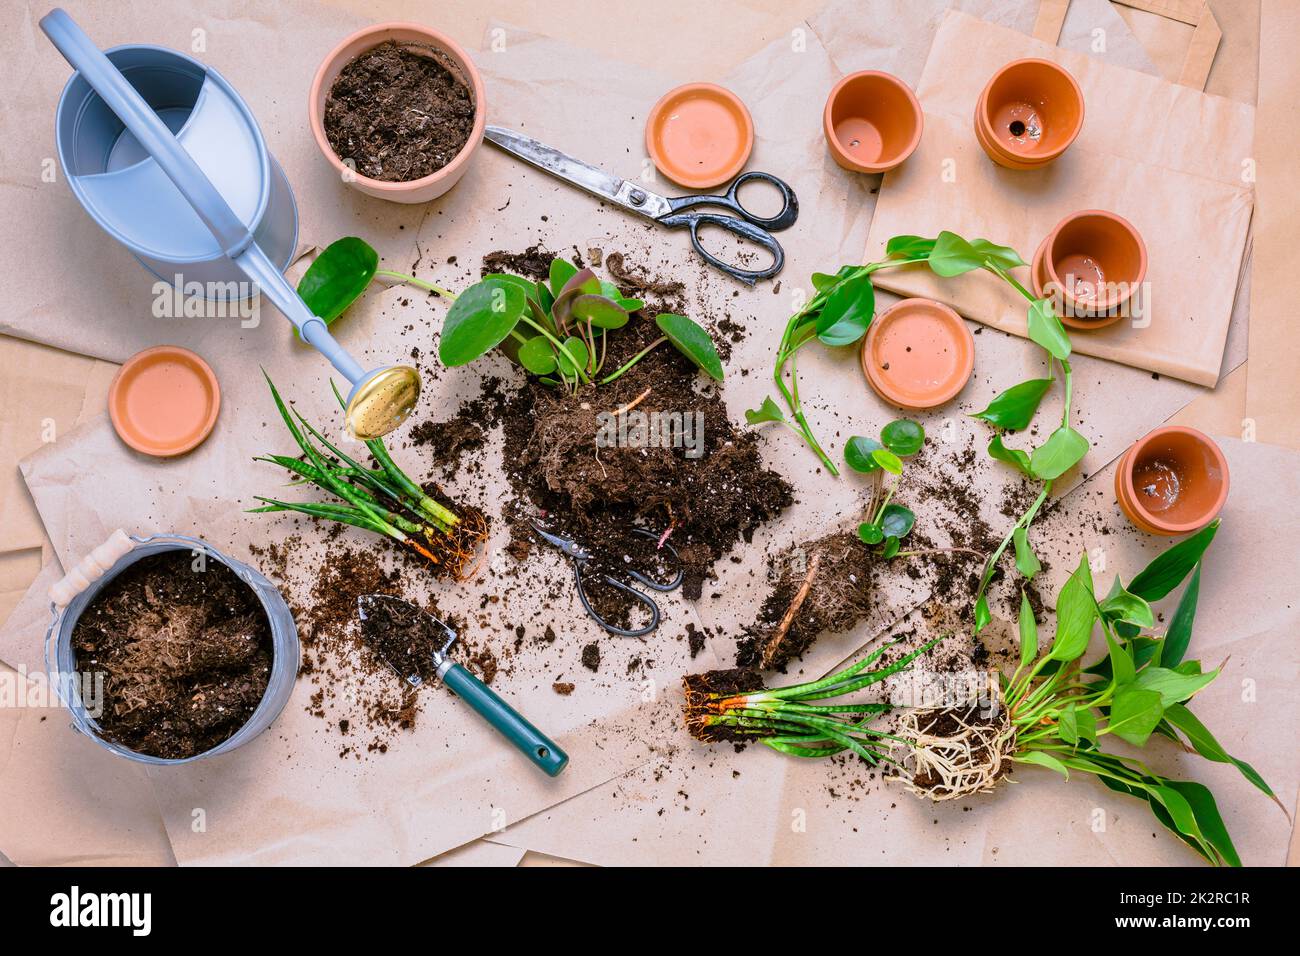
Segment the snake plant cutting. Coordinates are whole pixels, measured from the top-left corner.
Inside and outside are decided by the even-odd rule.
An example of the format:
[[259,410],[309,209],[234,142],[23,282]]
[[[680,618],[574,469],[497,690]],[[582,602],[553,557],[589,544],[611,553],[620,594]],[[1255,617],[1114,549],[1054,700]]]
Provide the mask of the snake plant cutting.
[[[1189,701],[1220,674],[1187,657],[1199,591],[1201,558],[1218,528],[1217,522],[1162,554],[1126,586],[1117,578],[1104,598],[1097,596],[1086,555],[1061,589],[1057,599],[1055,635],[1049,647],[1040,653],[1036,619],[1023,593],[1019,617],[1020,659],[1011,676],[1000,675],[1000,703],[982,710],[976,706],[907,710],[895,731],[903,746],[904,782],[913,792],[937,801],[956,799],[991,790],[1014,763],[1045,767],[1070,780],[1072,774],[1091,774],[1111,790],[1145,801],[1156,819],[1211,864],[1241,865],[1211,790],[1198,782],[1169,779],[1135,756],[1106,748],[1108,739],[1119,739],[1133,748],[1145,748],[1154,736],[1164,737],[1211,761],[1235,765],[1247,780],[1277,802],[1275,794],[1254,767],[1230,754],[1192,712]],[[1150,603],[1170,593],[1191,574],[1164,635],[1147,634],[1156,621]],[[1080,663],[1099,625],[1108,653],[1087,667]]]
[[[296,476],[294,484],[313,484],[342,502],[293,502],[257,495],[256,499],[265,503],[250,513],[293,512],[357,527],[385,536],[424,558],[440,570],[460,577],[474,559],[477,546],[487,537],[487,520],[481,512],[469,508],[462,516],[435,500],[395,463],[380,438],[365,443],[377,467],[370,467],[349,456],[285,403],[271,379],[265,376],[278,412],[302,453],[299,457],[275,454],[260,455],[255,460],[278,465]],[[346,403],[336,388],[335,395],[342,407]]]
[[459,294],[403,273],[378,269],[378,254],[360,238],[346,237],[328,246],[306,271],[298,290],[313,312],[329,322],[338,317],[376,277],[401,282],[436,294],[452,302],[444,322],[439,348],[440,360],[449,367],[467,365],[498,346],[512,360],[545,383],[574,391],[587,384],[607,384],[621,377],[655,348],[669,343],[716,381],[724,379],[721,360],[708,332],[688,317],[664,312],[653,319],[661,335],[614,370],[606,371],[608,334],[624,327],[644,303],[623,295],[615,285],[560,258],[552,260],[548,281],[536,282],[512,274],[490,274]]
[[[813,433],[801,402],[796,363],[797,352],[814,341],[831,347],[853,345],[863,339],[874,317],[874,272],[920,264],[942,277],[953,277],[981,269],[1002,279],[1027,300],[1027,336],[1047,353],[1047,375],[1010,387],[974,416],[997,429],[987,449],[990,456],[1043,483],[1040,493],[987,559],[975,597],[974,612],[977,632],[992,620],[985,593],[1007,548],[1014,544],[1017,570],[1030,579],[1040,567],[1028,538],[1029,527],[1050,493],[1052,483],[1080,462],[1091,445],[1072,425],[1072,396],[1071,343],[1051,298],[1036,298],[1010,271],[1027,265],[1015,250],[981,238],[969,240],[945,230],[935,238],[901,235],[888,240],[885,259],[859,266],[846,265],[833,275],[817,273],[811,279],[816,293],[788,321],[777,351],[773,378],[786,408],[769,397],[745,414],[751,426],[771,421],[787,426],[809,446],[833,476],[840,473]],[[1030,451],[1005,445],[1004,434],[1024,430],[1032,423],[1038,407],[1055,382],[1058,367],[1065,397],[1059,423],[1040,446]]]

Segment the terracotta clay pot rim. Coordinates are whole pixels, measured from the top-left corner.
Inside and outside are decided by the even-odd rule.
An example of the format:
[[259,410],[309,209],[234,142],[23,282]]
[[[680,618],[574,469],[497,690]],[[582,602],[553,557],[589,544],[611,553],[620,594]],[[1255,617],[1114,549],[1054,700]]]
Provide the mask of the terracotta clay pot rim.
[[[860,366],[869,385],[880,397],[902,408],[916,410],[924,410],[939,407],[957,396],[968,383],[973,372],[975,347],[973,335],[959,314],[946,304],[923,297],[913,297],[899,301],[877,317],[872,323],[859,351]],[[878,380],[868,359],[872,343],[888,316],[905,306],[912,307],[918,305],[928,306],[950,321],[967,346],[967,359],[960,374],[954,379],[954,383],[942,392],[936,392],[933,397],[924,404],[918,404],[902,399],[890,391],[888,384]]]
[[[1186,426],[1163,426],[1148,433],[1132,445],[1121,459],[1117,476],[1117,490],[1122,497],[1121,509],[1126,503],[1131,510],[1134,522],[1148,524],[1156,533],[1172,536],[1196,531],[1205,526],[1219,514],[1227,499],[1230,482],[1230,475],[1226,459],[1216,442],[1199,430]],[[1177,523],[1167,522],[1152,514],[1140,504],[1133,482],[1132,464],[1137,461],[1142,450],[1155,440],[1170,434],[1182,434],[1191,438],[1211,453],[1222,475],[1222,483],[1213,505],[1200,517],[1193,521]]]
[[[1055,61],[1042,58],[1021,58],[1008,63],[995,72],[986,84],[977,100],[976,109],[976,127],[992,145],[993,149],[1004,157],[1036,167],[1052,162],[1066,152],[1075,141],[1082,129],[1086,118],[1086,104],[1081,87],[1071,73]],[[1029,155],[1015,153],[1001,145],[993,133],[992,126],[988,121],[986,105],[988,92],[998,79],[1012,68],[1029,63],[1042,64],[1060,72],[1068,81],[1076,96],[1079,104],[1079,120],[1070,137],[1055,150]]]
[[[1100,315],[1094,318],[1082,318],[1077,316],[1062,314],[1058,316],[1063,324],[1071,328],[1086,331],[1098,330],[1117,323],[1123,316],[1117,304],[1113,315]],[[1030,280],[1032,290],[1039,299],[1046,296],[1046,281],[1040,277],[1039,271],[1045,264],[1046,250],[1056,234],[1056,230],[1052,230],[1042,241],[1038,247],[1031,262]]]
[[[1070,305],[1078,302],[1067,293],[1047,254],[1050,244],[1065,226],[1077,219],[1094,216],[1108,219],[1118,224],[1134,238],[1139,250],[1139,265],[1138,274],[1124,294],[1113,302],[1108,303],[1104,310],[1098,309],[1099,313],[1115,312],[1117,319],[1122,308],[1134,295],[1138,286],[1144,281],[1148,264],[1148,256],[1145,243],[1140,233],[1127,219],[1113,212],[1099,209],[1078,210],[1064,217],[1049,235],[1048,240],[1049,245],[1044,247],[1044,270],[1048,275],[1062,290],[1062,295]],[[1099,319],[1107,316],[1099,315]]]
[[[752,152],[755,135],[751,114],[741,99],[733,92],[719,85],[705,82],[692,82],[675,87],[662,95],[650,110],[645,125],[645,143],[647,151],[658,170],[671,181],[686,188],[703,189],[716,187],[732,180],[742,171]],[[691,92],[709,93],[732,104],[741,119],[741,131],[745,145],[738,160],[718,172],[695,176],[688,175],[679,177],[669,172],[665,156],[655,140],[652,132],[669,101]]]
[[[1052,163],[1051,159],[1039,162],[1020,156],[1013,156],[995,145],[990,145],[979,123],[979,116],[983,108],[983,96],[976,105],[975,116],[975,132],[978,143],[988,156],[996,165],[1016,171],[1030,171],[1046,167]],[[991,154],[996,153],[996,157]]]
[[[107,398],[110,420],[118,437],[135,451],[154,457],[168,458],[185,454],[202,444],[212,432],[221,407],[221,392],[219,383],[212,369],[203,358],[190,350],[180,346],[162,345],[145,349],[129,357],[118,370],[111,383]],[[164,449],[143,444],[134,439],[119,414],[117,401],[128,373],[152,357],[164,355],[169,356],[194,366],[203,380],[208,384],[212,397],[211,406],[195,437],[187,442]]]
[[[828,95],[823,110],[823,131],[829,147],[838,159],[857,171],[870,174],[887,172],[899,166],[910,157],[920,143],[924,127],[924,114],[917,98],[911,88],[897,76],[883,71],[873,70],[863,70],[844,76],[837,82]],[[897,159],[887,163],[861,163],[844,152],[835,136],[832,118],[832,108],[837,97],[849,83],[864,77],[876,77],[884,80],[903,92],[914,112],[915,126],[912,137]]]
[[[482,138],[486,127],[485,88],[475,64],[466,51],[450,37],[432,28],[411,21],[387,21],[359,29],[346,37],[327,54],[317,69],[310,89],[308,109],[313,136],[325,157],[340,175],[374,190],[397,193],[417,190],[447,178],[468,162]],[[457,61],[470,85],[474,97],[475,119],[471,133],[455,157],[444,167],[422,178],[398,182],[372,179],[345,165],[330,145],[324,129],[324,107],[329,91],[323,90],[325,74],[341,57],[345,49],[359,39],[396,30],[414,32],[425,38],[430,46],[439,47]],[[360,56],[385,40],[377,39],[375,43],[355,55]]]

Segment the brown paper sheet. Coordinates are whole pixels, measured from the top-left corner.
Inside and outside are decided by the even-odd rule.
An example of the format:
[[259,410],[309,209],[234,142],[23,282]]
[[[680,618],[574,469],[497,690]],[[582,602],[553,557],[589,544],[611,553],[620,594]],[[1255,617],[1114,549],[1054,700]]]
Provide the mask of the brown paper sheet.
[[[1248,234],[1253,200],[1250,183],[1243,183],[1241,146],[1253,138],[1253,108],[1129,71],[1025,37],[1016,32],[954,13],[941,26],[917,92],[926,112],[926,133],[915,155],[887,177],[866,249],[867,262],[883,258],[886,239],[902,232],[932,236],[942,229],[1014,246],[1028,261],[1042,237],[1069,211],[1088,208],[1113,209],[1130,220],[1145,238],[1149,259],[1145,312],[1094,332],[1075,332],[1074,350],[1205,385],[1217,382]],[[970,129],[974,104],[985,81],[1001,64],[1021,56],[1039,56],[1059,61],[1077,77],[1090,108],[1082,133],[1068,152],[1044,171],[1008,171],[988,161]],[[919,268],[881,272],[879,283],[896,292],[940,299],[969,317],[1020,335],[1025,334],[1025,304],[1016,292],[992,275],[974,274],[947,281]],[[1204,263],[1190,282],[1187,273],[1192,263]],[[1134,130],[1159,131],[1159,135],[1134,135]]]
[[[260,428],[270,413],[259,386],[251,383],[246,355],[256,341],[259,358],[275,369],[291,369],[295,381],[324,382],[320,365],[286,350],[266,356],[262,338],[239,338],[208,356],[230,354],[217,369],[224,384],[248,397],[253,411],[224,411],[220,432],[228,437],[242,419],[255,422],[252,441],[215,438],[181,468],[163,469],[124,453],[103,421],[72,436],[28,462],[26,473],[60,555],[74,558],[115,524],[138,522],[143,500],[157,525],[199,531],[240,557],[238,541],[264,529],[227,515],[228,508],[212,499],[218,475],[223,486],[261,490],[260,479],[243,464],[252,449],[260,450],[275,428]],[[778,327],[790,309],[789,294],[809,271],[850,259],[865,240],[866,217],[844,198],[869,196],[870,178],[850,176],[831,164],[820,138],[819,115],[795,107],[819,99],[839,70],[818,61],[815,42],[796,54],[784,39],[736,73],[735,88],[754,104],[761,135],[753,165],[787,175],[798,187],[807,212],[788,240],[791,261],[783,294],[773,296],[771,287],[743,293],[734,309],[759,316],[748,339],[739,345],[732,366],[762,369],[771,363],[770,344],[757,329]],[[374,832],[373,806],[387,806],[386,780],[376,779],[375,767],[366,768],[371,781],[362,790],[360,780],[344,779],[341,793],[291,791],[301,799],[266,818],[272,804],[261,795],[268,789],[256,770],[268,764],[279,766],[283,757],[269,737],[286,732],[294,703],[269,734],[231,757],[217,782],[209,774],[154,775],[181,860],[257,860],[357,858],[350,845]],[[597,213],[588,199],[506,163],[506,158],[485,152],[465,182],[449,197],[444,229],[421,234],[438,242],[440,264],[448,253],[468,258],[492,248],[481,235],[483,223],[468,216],[466,207],[497,209],[485,203],[506,194],[524,210],[546,210],[562,224],[547,228],[557,249],[593,240],[626,242],[631,253],[638,241],[666,264],[690,262],[679,234],[659,233],[630,239],[613,212]],[[505,123],[525,112],[533,131],[626,175],[639,172],[639,118],[633,116],[599,142],[570,117],[546,115],[528,89],[540,61],[568,62],[570,75],[587,64],[582,84],[561,74],[550,78],[556,91],[608,90],[609,66],[588,55],[509,31],[499,60],[481,60],[500,104],[509,104],[511,96],[530,109],[491,118]],[[1089,408],[1090,425],[1097,427],[1097,463],[1107,461],[1132,439],[1200,392],[1178,382],[1156,382],[1133,370],[1081,359],[1079,365],[1092,374],[1080,374],[1081,400],[1125,389],[1143,389],[1146,418],[1135,420],[1127,406]],[[420,788],[385,824],[382,859],[407,862],[485,831],[486,808],[499,794],[473,784],[474,771],[467,770],[459,790],[475,797],[444,805],[454,822],[453,833],[437,832],[445,817],[430,819],[410,807],[444,795]],[[833,483],[810,473],[808,454],[785,436],[772,435],[768,447],[776,467],[798,480],[803,503],[786,522],[755,540],[761,548],[785,542],[860,508],[860,488],[848,482]],[[818,395],[808,406],[829,437],[839,426],[840,438],[878,425],[891,413],[870,397],[847,413],[831,410],[840,395],[860,397],[865,393],[853,355],[814,355],[805,372],[819,381]],[[972,410],[1034,362],[1021,341],[992,332],[979,338],[979,372],[962,404],[927,422],[932,431],[961,411]],[[349,344],[357,348],[400,294],[380,291],[347,320]],[[506,693],[519,693],[521,709],[531,714],[548,713],[549,675],[508,682]],[[726,397],[735,416],[762,398],[765,375],[730,379]],[[223,830],[196,838],[188,836],[189,813],[200,801],[223,810]],[[663,81],[618,70],[623,95],[647,108]],[[476,754],[493,748],[486,731],[469,721],[455,725],[447,748],[460,751],[477,730]],[[629,688],[604,677],[590,682],[597,706],[626,704]],[[471,392],[472,376],[447,375],[431,391],[430,402],[444,394],[452,405]],[[659,685],[669,689],[686,669],[710,667],[710,657],[688,662],[669,653]],[[410,763],[422,758],[421,777],[438,777],[426,740],[408,746]],[[500,798],[511,821],[527,814],[530,798],[511,791]],[[502,246],[521,245],[544,227],[534,224],[533,230],[488,236]],[[105,500],[101,492],[106,474],[115,486],[133,488],[131,500]],[[437,707],[433,721],[441,722],[455,705],[426,699],[425,708]],[[574,660],[522,662],[519,667],[577,667]],[[855,644],[851,640],[827,642],[827,655],[843,655]],[[717,293],[716,276],[692,276],[692,285]],[[809,92],[791,93],[787,84],[807,71]],[[669,609],[673,630],[689,618],[690,609]],[[327,410],[328,403],[308,397],[302,406],[317,415]],[[295,752],[300,757],[322,744],[309,736]],[[764,132],[781,130],[780,118],[798,125],[769,140]],[[2,651],[10,660],[13,635],[6,631]],[[784,78],[783,96],[761,97],[762,90],[775,90]],[[588,754],[573,746],[574,771]],[[290,834],[280,828],[285,817],[297,817]],[[586,624],[571,608],[564,620]],[[756,548],[745,556],[754,564],[761,557]],[[628,169],[617,165],[619,152],[627,156]],[[321,768],[333,784],[332,762]],[[500,455],[494,446],[485,454],[490,462]],[[590,710],[578,716],[578,724],[596,714]],[[990,483],[999,483],[1005,476],[991,472]],[[582,642],[565,640],[565,647],[575,649]],[[481,204],[466,199],[481,192]],[[382,229],[397,227],[387,218]],[[246,835],[231,832],[247,825]],[[270,756],[253,753],[264,746]],[[455,829],[471,817],[471,826]],[[541,711],[528,710],[534,700]]]

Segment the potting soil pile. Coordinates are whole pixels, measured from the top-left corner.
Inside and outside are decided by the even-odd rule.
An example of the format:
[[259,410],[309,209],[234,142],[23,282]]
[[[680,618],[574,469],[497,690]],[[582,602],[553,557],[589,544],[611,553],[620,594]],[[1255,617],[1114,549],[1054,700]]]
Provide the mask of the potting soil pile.
[[[855,766],[809,767],[754,747],[744,754],[696,748],[680,726],[681,675],[733,664],[791,548],[857,524],[872,488],[854,475],[833,480],[789,433],[740,431],[744,413],[772,391],[769,372],[781,326],[807,292],[808,276],[861,258],[877,182],[840,171],[826,155],[817,105],[838,75],[859,65],[834,59],[820,40],[832,31],[802,23],[798,45],[782,37],[724,80],[753,110],[757,139],[750,166],[786,177],[800,197],[800,221],[780,237],[789,258],[780,280],[745,289],[701,264],[682,234],[649,227],[485,146],[457,188],[428,208],[369,201],[339,184],[309,141],[297,99],[268,93],[295,85],[352,24],[341,14],[287,5],[275,16],[299,23],[301,42],[275,56],[216,25],[207,56],[248,98],[297,193],[304,237],[318,245],[357,234],[379,249],[385,266],[458,290],[505,261],[520,271],[540,255],[561,255],[618,282],[618,268],[679,296],[672,306],[708,327],[723,348],[727,378],[719,390],[697,379],[706,439],[755,449],[762,467],[737,471],[747,515],[695,556],[699,599],[657,594],[665,619],[646,641],[610,638],[577,605],[569,563],[520,531],[519,519],[561,499],[570,516],[600,514],[581,486],[545,476],[557,447],[585,454],[572,432],[538,433],[537,393],[501,356],[446,370],[435,359],[444,305],[413,288],[371,288],[333,328],[370,365],[410,357],[426,379],[420,414],[389,446],[411,475],[437,483],[444,499],[485,510],[493,522],[482,565],[466,583],[438,582],[358,530],[328,531],[306,519],[244,513],[256,494],[282,491],[283,472],[249,460],[264,452],[295,454],[259,374],[259,362],[303,415],[333,435],[340,424],[325,368],[269,309],[260,322],[149,320],[148,284],[124,251],[91,230],[71,195],[41,198],[46,225],[31,242],[49,263],[75,260],[101,284],[56,282],[53,271],[30,276],[44,304],[7,320],[17,333],[117,359],[161,338],[196,348],[213,366],[228,398],[215,434],[190,457],[164,463],[128,453],[101,419],[26,460],[22,469],[62,562],[69,565],[115,529],[190,531],[281,580],[304,637],[305,667],[288,707],[268,732],[234,753],[151,776],[176,857],[183,862],[417,862],[486,834],[600,862],[740,860],[847,852],[938,861],[972,842],[961,813],[946,815],[943,841],[919,803],[895,817],[888,838],[863,828],[906,797],[883,792]],[[506,26],[488,34],[498,52],[477,58],[486,78],[490,121],[514,127],[630,179],[640,174],[644,115],[674,80]],[[918,417],[930,437],[899,492],[926,547],[988,550],[1027,491],[1019,478],[984,455],[988,432],[968,416],[1006,387],[1043,371],[1037,351],[1012,334],[981,329],[972,381],[954,403]],[[393,593],[435,612],[461,633],[459,657],[571,754],[570,768],[555,781],[538,774],[462,704],[435,686],[410,694],[355,637],[356,594]],[[1201,392],[1196,387],[1083,356],[1076,361],[1077,427],[1094,442],[1077,476],[1056,490],[1104,512],[1104,477],[1071,489]],[[961,628],[974,566],[957,559],[875,563],[844,627],[796,648],[784,663],[791,678],[818,676],[930,597],[947,609],[924,620]],[[895,416],[866,389],[855,353],[810,348],[799,361],[807,415],[837,457],[850,434],[872,434]],[[1002,859],[1078,852],[1081,844],[1134,861],[1155,861],[1171,844],[1073,834],[1079,818],[1043,778],[1027,779],[981,811],[1009,835],[1031,820],[1070,820],[1071,839],[1006,838]],[[714,507],[704,493],[651,503],[631,487],[624,497],[653,519]],[[1035,535],[1056,576],[1090,534],[1066,523],[1071,535]],[[38,634],[8,629],[0,647],[10,663],[39,664]],[[928,30],[939,11],[901,2],[887,23]],[[1252,817],[1248,853],[1282,845],[1275,827]],[[838,43],[873,26],[830,9]],[[64,318],[98,316],[111,298],[134,322]],[[1217,550],[1227,570],[1248,553],[1245,541]],[[140,14],[131,38],[159,36],[163,26]],[[1226,361],[1240,362],[1245,324],[1238,321]],[[1270,633],[1291,622],[1262,612],[1253,625]],[[1266,750],[1241,721],[1242,749]],[[1241,471],[1252,474],[1255,448],[1240,449]],[[1285,801],[1294,799],[1294,780],[1273,780]],[[190,826],[196,806],[207,810],[205,833]],[[995,614],[1009,616],[1005,589],[994,595]],[[789,839],[793,812],[813,822]],[[1118,551],[1114,560],[1130,575],[1139,562]],[[644,411],[662,400],[650,380]],[[1068,799],[1105,799],[1085,786]],[[586,477],[598,480],[593,441]],[[1231,639],[1227,620],[1206,632]],[[44,599],[32,592],[25,620]],[[1002,222],[979,231],[997,239]]]

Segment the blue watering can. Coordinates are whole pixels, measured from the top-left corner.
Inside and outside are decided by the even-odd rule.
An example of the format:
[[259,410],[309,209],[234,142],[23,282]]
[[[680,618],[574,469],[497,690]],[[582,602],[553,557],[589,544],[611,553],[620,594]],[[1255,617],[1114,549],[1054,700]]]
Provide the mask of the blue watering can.
[[417,370],[400,364],[367,371],[332,337],[324,321],[313,314],[282,274],[295,249],[297,228],[296,208],[284,173],[270,155],[253,115],[231,85],[216,71],[183,54],[158,46],[126,45],[102,52],[62,9],[54,9],[40,21],[41,29],[76,71],[60,98],[56,120],[58,155],[74,193],[92,218],[165,282],[179,277],[187,288],[195,281],[225,294],[247,286],[249,280],[295,325],[302,339],[317,348],[351,384],[346,410],[349,432],[361,439],[378,438],[398,426],[413,410],[421,390]]

